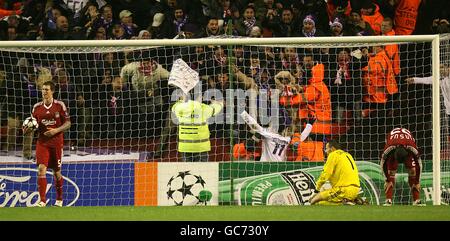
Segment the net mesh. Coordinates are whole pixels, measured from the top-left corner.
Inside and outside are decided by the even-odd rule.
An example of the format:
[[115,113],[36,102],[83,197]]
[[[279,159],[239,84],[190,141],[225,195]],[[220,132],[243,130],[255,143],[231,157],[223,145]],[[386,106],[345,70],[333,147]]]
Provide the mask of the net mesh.
[[[65,102],[70,112],[72,127],[65,135],[64,160],[75,161],[117,160],[110,166],[112,175],[124,175],[131,178],[135,173],[127,169],[130,163],[121,161],[131,159],[138,162],[182,162],[184,157],[178,150],[178,125],[172,110],[180,95],[176,87],[167,84],[174,60],[181,59],[200,75],[200,82],[191,93],[191,100],[200,95],[208,106],[215,100],[223,101],[224,106],[218,115],[208,119],[211,145],[207,158],[209,162],[219,162],[221,166],[218,181],[219,199],[214,203],[247,205],[288,203],[281,194],[265,201],[246,200],[243,193],[252,193],[247,182],[252,177],[262,183],[269,177],[282,190],[296,182],[291,175],[299,175],[298,170],[310,169],[315,179],[319,176],[324,159],[324,144],[331,139],[338,140],[360,165],[362,184],[371,203],[379,204],[384,201],[383,178],[377,166],[387,133],[395,127],[401,126],[410,129],[422,154],[423,166],[422,196],[425,201],[431,201],[432,157],[431,85],[407,84],[406,78],[431,76],[431,44],[426,42],[396,43],[356,43],[269,45],[222,45],[138,47],[22,47],[1,49],[2,115],[2,163],[17,163],[34,155],[35,141],[29,136],[23,136],[20,129],[22,121],[30,115],[32,105],[41,100],[40,89],[43,82],[50,80],[57,84],[54,97]],[[307,139],[294,150],[290,142],[286,147],[279,143],[267,151],[279,154],[281,162],[262,162],[264,139],[274,140],[279,137],[255,133],[240,115],[245,109],[260,125],[271,133],[291,138],[303,131],[312,114],[318,119],[314,125],[323,124],[325,129],[314,127]],[[388,90],[385,83],[374,83],[383,77],[368,66],[368,61],[382,50],[388,52],[386,63],[377,63],[384,69],[388,61],[393,70],[398,91]],[[443,96],[441,100],[442,186],[448,190],[450,181],[448,174],[448,121]],[[395,203],[412,203],[406,172],[400,166],[395,196]],[[101,188],[103,175],[96,176],[95,164],[84,164],[71,171],[89,173],[82,180],[97,180],[93,187]],[[324,84],[311,96],[300,97],[311,99],[295,104],[283,102],[305,94],[307,88],[316,77]],[[89,190],[88,205],[99,203],[95,193],[114,197],[116,191],[129,186],[122,184],[100,191]],[[441,65],[449,66],[448,36],[441,38]],[[143,193],[144,205],[157,205],[156,194]],[[112,205],[132,205],[119,195]],[[133,171],[147,173],[157,167],[142,167]],[[162,185],[149,177],[150,181],[141,181],[147,185]],[[323,78],[315,76],[319,71],[317,65],[323,65]],[[327,103],[315,104],[324,96]],[[169,203],[163,205],[179,204],[179,200]],[[297,203],[308,202],[307,198],[303,201],[298,198]],[[380,91],[388,94],[378,95]]]

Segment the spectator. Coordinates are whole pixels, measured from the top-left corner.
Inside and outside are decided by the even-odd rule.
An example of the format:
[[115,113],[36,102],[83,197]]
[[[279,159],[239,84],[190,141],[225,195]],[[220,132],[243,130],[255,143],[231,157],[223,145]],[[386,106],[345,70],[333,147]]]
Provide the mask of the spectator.
[[111,38],[112,32],[112,28],[114,24],[113,15],[113,10],[111,5],[108,4],[103,6],[100,10],[101,10],[101,16],[95,20],[94,24],[92,25],[93,29],[98,31],[98,29],[103,28],[107,39]]
[[22,13],[22,11],[19,7],[19,9],[14,9],[12,10],[8,9],[0,8],[0,18],[2,18],[6,16],[17,15],[23,14]]
[[347,25],[349,34],[353,36],[371,36],[376,34],[370,25],[370,24],[363,19],[362,18],[360,12],[356,10],[352,9],[349,19],[349,24]]
[[[216,15],[220,17],[218,18],[223,21],[225,25],[231,20],[237,19],[241,16],[240,15],[239,9],[243,9],[237,1],[226,0],[225,0],[218,1],[221,6],[222,7],[217,8],[217,11],[223,10],[221,11],[223,12]],[[214,13],[212,16],[216,16]]]
[[[395,76],[398,76],[400,73],[400,62],[399,51],[399,47],[396,43],[391,45],[387,45],[384,47],[387,55],[391,61],[393,69]],[[381,28],[381,32],[383,36],[392,36],[396,35],[395,31],[393,29],[393,23],[392,19],[388,18],[385,18],[382,23]]]
[[88,37],[92,34],[90,33],[94,31],[97,29],[94,29],[95,22],[97,22],[99,20],[100,16],[96,5],[92,4],[88,5],[85,11],[84,10],[80,21],[81,26],[82,26],[86,33],[86,37]]
[[[367,49],[357,50],[352,54],[349,49],[341,49],[337,54],[336,62],[330,64],[329,69],[330,89],[333,114],[333,118],[343,123],[350,124],[350,114],[354,117],[353,125],[356,118],[360,114],[356,111],[360,111],[362,98],[362,86],[361,71],[368,63],[368,53]],[[360,55],[356,57],[357,53]]]
[[198,46],[192,46],[184,48],[181,49],[179,53],[177,53],[175,58],[174,59],[182,58],[191,68],[199,73],[200,79],[202,79],[206,74],[206,63],[207,55],[205,51],[205,47],[197,45]]
[[277,5],[274,0],[267,0],[263,1],[255,1],[253,4],[253,6],[255,10],[255,15],[260,22],[263,22],[266,16],[266,15],[270,14],[269,15],[273,14],[277,15]]
[[[93,38],[93,39],[98,40],[105,40],[107,39],[107,35],[106,31],[104,27],[99,27],[99,29],[98,27],[94,33],[95,33],[95,34]],[[88,39],[92,39],[89,35],[88,38]]]
[[247,6],[244,10],[242,18],[237,21],[234,25],[235,28],[239,36],[250,36],[253,27],[257,27],[261,28],[261,22],[258,21],[255,15],[255,10],[253,7]]
[[[140,101],[139,106],[140,116],[140,130],[152,131],[156,131],[156,124],[162,119],[155,117],[161,112],[162,105],[164,104],[161,91],[163,90],[162,86],[167,86],[166,82],[169,77],[169,72],[160,64],[154,58],[155,54],[151,51],[133,52],[133,60],[129,63],[122,67],[120,75],[123,81],[127,83],[131,83],[131,89],[137,92],[138,97]],[[147,134],[153,136],[156,134],[148,132]]]
[[138,39],[151,39],[152,37],[151,33],[149,31],[145,30],[141,30],[138,35],[137,38]]
[[198,26],[192,23],[188,23],[184,25],[183,26],[181,29],[181,33],[180,31],[179,36],[186,39],[195,38],[197,35],[199,31]]
[[138,27],[133,21],[132,13],[128,10],[122,10],[119,15],[120,21],[120,23],[125,32],[126,39],[131,39],[132,37],[137,35],[137,31]]
[[69,26],[68,18],[62,15],[56,18],[56,28],[55,30],[47,29],[48,30],[45,34],[45,38],[48,40],[72,40],[83,39],[85,38],[79,34],[81,33],[77,33],[70,31]]
[[226,49],[221,46],[218,46],[212,49],[212,56],[209,56],[206,61],[206,75],[215,75],[214,71],[219,68],[223,69],[228,67],[228,54],[226,50]]
[[126,123],[134,123],[138,122],[137,118],[138,114],[137,105],[138,107],[138,97],[135,95],[136,91],[131,91],[125,88],[125,84],[120,76],[116,75],[112,77],[112,81],[110,84],[102,85],[99,90],[97,98],[99,100],[98,104],[98,108],[94,108],[100,112],[95,117],[94,123],[98,123],[94,130],[99,130],[100,138],[116,139],[117,138],[126,138],[132,135],[133,126]]
[[165,69],[161,65],[157,63],[152,54],[147,51],[143,51],[142,53],[137,52],[133,53],[132,59],[129,63],[122,67],[120,75],[124,81],[131,84],[132,89],[137,90],[147,90],[152,95],[155,90],[159,81],[163,79],[168,79],[169,72]]
[[148,31],[151,32],[153,37],[157,39],[161,39],[166,38],[164,29],[162,25],[165,19],[165,15],[162,13],[156,13],[153,17],[151,27],[148,28]]
[[38,0],[36,1],[28,1],[28,3],[24,5],[23,13],[20,15],[22,16],[30,19],[30,23],[33,23],[37,27],[40,23],[44,22],[45,16],[45,0]]
[[398,92],[398,89],[391,61],[384,50],[383,46],[372,46],[373,55],[369,59],[368,66],[364,68],[363,83],[364,81],[365,94],[363,98],[363,117],[374,117],[378,116],[378,121],[384,121],[383,119],[386,115],[385,111],[387,107],[386,105],[390,97],[388,96]]
[[431,29],[433,34],[439,34],[450,33],[450,24],[448,19],[442,18],[444,19],[434,19],[432,24]]
[[55,88],[54,97],[64,102],[67,107],[68,107],[72,125],[69,132],[64,133],[68,136],[65,135],[65,140],[69,141],[69,146],[76,144],[78,140],[84,144],[85,140],[76,135],[85,132],[79,129],[79,122],[84,123],[84,116],[80,115],[85,107],[85,101],[82,92],[78,90],[76,85],[69,80],[69,75],[65,69],[61,68],[57,68],[53,77],[53,81],[55,84]]
[[297,21],[301,23],[306,17],[306,16],[311,15],[315,17],[315,24],[316,28],[321,30],[328,29],[329,25],[329,22],[327,10],[327,6],[325,1],[307,0],[301,1],[294,1],[291,8],[299,10],[294,12],[295,20],[293,21],[297,22]]
[[244,47],[245,46],[237,45],[233,47],[232,53],[231,63],[235,65],[242,71],[243,71],[246,66],[247,62],[247,57],[245,53]]
[[254,38],[258,38],[262,37],[262,32],[261,27],[257,26],[253,26],[250,31],[250,32],[248,36]]
[[334,21],[334,19],[339,18],[340,18],[344,19],[349,17],[350,16],[351,8],[352,10],[350,0],[330,0],[328,1],[327,2],[327,8],[328,18],[330,22]]
[[284,99],[280,99],[280,104],[284,106],[299,105],[301,106],[307,104],[307,108],[300,108],[298,115],[301,120],[305,120],[311,115],[315,115],[317,119],[310,135],[316,146],[316,150],[323,150],[323,140],[331,134],[331,123],[332,117],[330,93],[328,87],[323,83],[325,67],[322,63],[316,63],[313,58],[313,55],[309,53],[305,53],[303,60],[303,65],[305,72],[305,76],[309,83],[300,91],[300,93]]
[[13,41],[20,40],[23,38],[19,36],[17,32],[17,28],[15,27],[8,27],[7,29],[6,36],[1,39],[6,40]]
[[371,1],[372,0],[363,0],[361,7],[361,16],[363,20],[369,23],[371,27],[374,31],[375,35],[381,35],[381,24],[384,18],[379,11],[379,6]]
[[50,2],[50,6],[58,8],[63,10],[62,14],[66,16],[70,21],[69,20],[71,29],[72,28],[77,27],[82,27],[82,20],[86,5],[88,7],[91,5],[95,5],[97,9],[98,7],[102,7],[104,5],[98,5],[96,1],[84,0],[80,2],[78,1],[73,1],[55,0],[57,1],[52,1]]
[[128,37],[124,28],[123,25],[119,24],[114,24],[112,28],[112,35],[110,39],[116,40],[127,39]]
[[410,35],[414,32],[416,25],[417,18],[420,4],[421,4],[422,0],[397,0],[398,3],[395,9],[395,17],[394,19],[395,25],[394,29],[397,35]]
[[285,70],[289,71],[295,69],[296,69],[297,65],[300,64],[300,59],[296,48],[292,47],[284,47],[282,50],[282,51],[279,56],[281,61],[278,63],[282,64],[276,68],[278,69]]
[[[36,81],[37,77],[33,67],[26,58],[21,58],[17,61],[17,65],[13,66],[11,70],[7,72],[6,80],[3,81],[0,96],[6,96],[7,122],[7,139],[5,145],[1,147],[7,151],[15,151],[18,130],[21,130],[22,122],[31,112],[32,105],[39,99],[39,88]],[[32,133],[24,133],[22,155],[24,160],[32,160],[32,143],[33,137]]]
[[343,21],[338,18],[335,18],[330,25],[330,36],[335,37],[339,37],[344,36],[344,30]]
[[184,25],[190,22],[190,17],[186,14],[184,9],[180,7],[174,7],[174,11],[168,20],[169,20],[167,24],[165,36],[169,38],[173,38],[181,33]]
[[325,35],[322,31],[322,30],[316,28],[315,19],[315,17],[311,15],[307,15],[303,21],[303,23],[301,31],[302,34],[299,36],[304,37],[314,37],[325,36]]
[[224,34],[223,29],[219,27],[219,19],[213,17],[208,20],[206,27],[202,29],[198,35],[199,38],[201,38],[213,36],[218,36]]
[[265,21],[262,26],[265,26],[271,30],[273,34],[273,37],[293,37],[297,35],[295,26],[294,21],[294,17],[293,12],[291,8],[284,8],[281,13],[281,17],[277,15],[276,17],[274,12],[267,13]]
[[29,21],[28,19],[18,15],[12,15],[10,16],[4,17],[0,22],[0,30],[6,32],[8,28],[16,28],[15,32],[20,36],[24,36],[27,32],[29,28]]
[[56,29],[56,19],[63,14],[61,14],[61,10],[55,7],[52,7],[47,10],[46,11],[46,15],[44,20],[43,25],[44,32],[57,30]]

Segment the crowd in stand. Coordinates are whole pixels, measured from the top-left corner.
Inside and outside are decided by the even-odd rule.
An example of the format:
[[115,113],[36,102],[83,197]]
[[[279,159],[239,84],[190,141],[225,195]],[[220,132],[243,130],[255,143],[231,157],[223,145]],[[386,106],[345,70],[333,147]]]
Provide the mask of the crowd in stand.
[[242,36],[286,37],[297,36],[305,37],[353,35],[381,35],[381,23],[386,17],[394,21],[395,34],[419,34],[448,31],[449,25],[448,1],[442,0],[327,0],[235,0],[231,1],[221,0],[105,0],[1,0],[0,5],[0,15],[1,19],[0,34],[2,40],[51,40],[122,39],[173,38],[181,34],[191,34],[187,37],[204,37],[223,33],[228,27],[228,20],[233,21],[232,34]]
[[[164,118],[169,118],[171,88],[166,84],[172,62],[181,57],[195,70],[199,72],[204,88],[226,89],[230,88],[253,89],[260,92],[275,89],[280,90],[280,114],[285,128],[296,134],[302,121],[312,114],[318,116],[310,140],[318,143],[311,148],[322,151],[323,139],[333,136],[332,123],[355,125],[365,119],[379,121],[367,123],[372,126],[386,125],[386,117],[394,116],[402,79],[408,75],[404,67],[408,66],[406,52],[397,45],[360,48],[237,47],[230,50],[222,46],[205,46],[151,49],[147,51],[68,54],[41,55],[2,52],[1,71],[3,75],[1,100],[7,105],[9,137],[30,111],[31,105],[39,100],[39,84],[52,79],[57,85],[56,97],[67,102],[74,124],[71,138],[82,144],[89,138],[160,136],[165,140],[171,134]],[[450,32],[450,2],[443,0],[218,0],[42,0],[13,1],[2,0],[0,4],[0,39],[5,41],[20,40],[96,40],[197,38],[227,35],[247,37],[296,37],[398,35],[444,33]],[[236,135],[245,139],[239,128],[217,124],[212,130],[215,136],[231,136],[225,130],[238,130]],[[138,129],[129,123],[139,123]]]

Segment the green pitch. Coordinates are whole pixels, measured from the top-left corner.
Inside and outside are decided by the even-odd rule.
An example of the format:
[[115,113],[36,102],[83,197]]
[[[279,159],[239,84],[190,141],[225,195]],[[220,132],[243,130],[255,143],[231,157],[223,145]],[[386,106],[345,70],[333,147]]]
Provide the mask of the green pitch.
[[204,207],[196,206],[194,207],[66,207],[60,208],[56,207],[36,208],[0,208],[0,220],[20,220],[35,221],[40,220],[44,221],[53,220],[90,221],[116,220],[133,221],[181,221],[185,220],[202,221],[223,221],[236,220],[247,221],[251,220],[258,221],[297,221],[326,220],[335,221],[344,220],[348,221],[357,220],[381,220],[450,220],[450,206],[427,206],[423,207],[405,206],[394,206],[390,207],[374,206],[261,206],[257,207],[243,206],[228,206]]

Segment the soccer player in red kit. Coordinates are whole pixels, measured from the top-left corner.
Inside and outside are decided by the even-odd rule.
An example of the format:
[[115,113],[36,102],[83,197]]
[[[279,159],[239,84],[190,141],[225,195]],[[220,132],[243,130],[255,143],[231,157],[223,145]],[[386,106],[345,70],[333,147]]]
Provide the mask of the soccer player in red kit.
[[[54,82],[48,81],[42,85],[42,94],[43,100],[34,105],[32,112],[32,116],[37,119],[39,126],[37,130],[38,132],[38,139],[36,145],[36,159],[38,167],[38,188],[40,199],[38,206],[42,207],[46,207],[46,193],[47,183],[46,174],[47,168],[52,168],[55,179],[54,181],[56,189],[56,199],[55,206],[63,206],[62,193],[63,180],[61,172],[61,159],[64,140],[63,139],[63,132],[69,129],[71,125],[70,119],[67,108],[64,103],[53,98],[53,94],[55,90]],[[28,129],[24,129],[25,133],[31,131]]]
[[393,204],[392,200],[395,184],[395,177],[399,163],[403,163],[408,171],[408,181],[413,199],[413,205],[421,206],[423,205],[420,200],[420,177],[422,166],[419,150],[418,149],[414,138],[410,131],[404,128],[394,128],[387,136],[385,146],[381,158],[380,164],[386,179],[384,190],[385,189],[386,200],[384,206],[390,206]]

